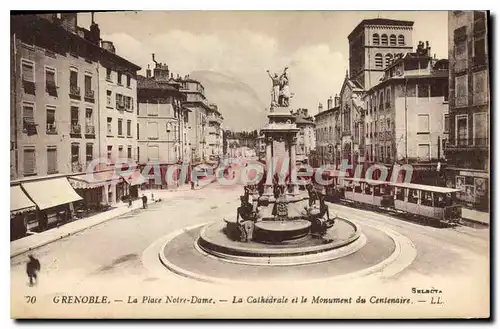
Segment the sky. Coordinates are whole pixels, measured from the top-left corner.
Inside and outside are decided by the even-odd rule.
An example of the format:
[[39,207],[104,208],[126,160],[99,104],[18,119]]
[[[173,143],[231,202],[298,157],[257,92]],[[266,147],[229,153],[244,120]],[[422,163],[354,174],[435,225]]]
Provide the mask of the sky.
[[[339,93],[348,65],[348,35],[362,19],[378,17],[414,21],[413,34],[414,48],[420,41],[429,41],[433,52],[439,58],[447,58],[447,12],[441,11],[364,11],[215,11],[211,12],[203,11],[144,11],[140,12],[107,12],[95,14],[95,20],[100,26],[102,39],[112,41],[118,54],[143,68],[142,75],[148,64],[152,64],[151,53],[155,53],[157,62],[166,63],[172,72],[183,76],[197,70],[212,70],[231,76],[251,86],[265,104],[269,104],[271,83],[266,71],[281,72],[285,66],[289,66],[290,89],[295,95],[291,102],[294,108],[307,108],[315,115],[319,101],[325,104],[328,97]],[[88,29],[91,19],[89,13],[79,13],[78,24]]]

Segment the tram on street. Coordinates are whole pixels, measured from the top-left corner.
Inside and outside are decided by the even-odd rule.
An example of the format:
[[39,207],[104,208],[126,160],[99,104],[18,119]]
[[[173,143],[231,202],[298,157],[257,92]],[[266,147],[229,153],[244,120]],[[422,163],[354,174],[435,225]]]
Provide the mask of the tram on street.
[[457,203],[456,193],[461,191],[458,189],[409,183],[396,183],[358,178],[344,178],[345,191],[343,200],[358,206],[369,208],[376,208],[380,210],[391,210],[400,213],[424,218],[426,222],[433,221],[437,221],[441,223],[457,223],[461,217],[461,205]]
[[457,223],[461,217],[461,205],[457,204],[457,193],[461,190],[452,188],[408,183],[392,183],[391,186],[395,188],[394,199],[394,209],[402,212],[427,218],[428,219],[435,220],[446,223]]
[[362,204],[369,207],[380,207],[389,208],[393,205],[392,198],[392,188],[388,182],[373,180],[368,180],[361,178],[344,178],[344,185],[345,187],[344,198],[358,204]]

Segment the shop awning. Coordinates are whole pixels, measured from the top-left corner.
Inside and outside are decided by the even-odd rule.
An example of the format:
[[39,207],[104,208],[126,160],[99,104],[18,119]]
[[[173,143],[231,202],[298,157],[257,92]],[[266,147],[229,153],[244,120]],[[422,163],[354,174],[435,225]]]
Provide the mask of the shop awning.
[[36,205],[29,199],[21,188],[21,186],[10,186],[10,208],[11,214],[16,214],[36,210]]
[[120,175],[124,180],[126,182],[131,186],[140,185],[146,182],[146,178],[142,175],[140,171],[136,170],[135,171],[125,172],[121,173]]
[[41,210],[81,200],[82,199],[73,189],[66,178],[57,178],[53,179],[31,182],[21,184],[22,187],[38,207]]
[[121,179],[119,175],[117,175],[115,170],[109,170],[107,171],[97,172],[93,173],[89,173],[84,175],[68,177],[68,179],[72,187],[76,189],[89,189],[101,187],[108,184],[117,183]]

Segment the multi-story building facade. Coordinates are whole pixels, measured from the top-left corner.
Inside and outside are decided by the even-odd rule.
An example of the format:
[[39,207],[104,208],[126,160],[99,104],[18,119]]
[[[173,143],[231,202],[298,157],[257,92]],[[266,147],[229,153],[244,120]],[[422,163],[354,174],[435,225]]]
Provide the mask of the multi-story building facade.
[[181,85],[181,90],[186,96],[183,106],[190,110],[188,120],[191,127],[188,138],[190,142],[191,161],[194,165],[208,159],[209,155],[208,140],[208,121],[207,117],[209,113],[213,112],[207,100],[203,86],[199,81],[192,79],[187,75],[182,79],[177,80]]
[[101,110],[99,120],[99,128],[102,133],[101,138],[100,154],[105,155],[109,165],[113,165],[119,162],[135,163],[137,158],[137,140],[136,136],[137,122],[136,108],[137,100],[137,72],[140,67],[117,55],[114,45],[109,41],[102,41],[102,45],[103,49],[98,68],[99,84],[99,90],[98,94]]
[[[106,157],[104,145],[117,143],[108,141],[105,132],[106,108],[106,91],[103,67],[123,73],[124,89],[118,92],[124,97],[117,101],[118,110],[129,110],[130,114],[122,116],[124,130],[128,121],[135,122],[133,107],[136,97],[134,77],[139,67],[116,55],[105,41],[101,46],[100,29],[93,19],[89,30],[78,26],[76,13],[17,15],[11,17],[11,61],[12,65],[11,108],[11,188],[20,198],[24,193],[32,201],[28,215],[24,216],[25,209],[19,209],[14,205],[11,210],[15,223],[20,223],[24,232],[32,227],[26,223],[32,222],[42,229],[61,218],[61,212],[69,219],[75,210],[74,202],[83,201],[83,207],[100,209],[102,204],[112,204],[128,193],[129,182],[113,171],[106,163],[102,166],[89,166],[94,160]],[[127,142],[118,144],[133,148],[135,143],[132,133],[126,135],[122,133]]]
[[[361,100],[364,90],[360,84],[355,80],[350,80],[346,72],[345,79],[340,92],[340,114],[338,117],[341,137],[340,144],[337,149],[341,154],[341,159],[346,160],[348,164],[354,166],[362,162],[361,156],[364,154],[364,105]],[[336,165],[340,165],[339,157],[336,157]]]
[[487,210],[489,206],[489,136],[490,108],[488,44],[488,26],[487,13],[483,11],[450,11],[448,15],[449,73],[450,100],[449,127],[450,138],[446,150],[447,161],[446,176],[448,185],[464,190],[458,197],[463,201],[471,205]]
[[444,147],[448,138],[448,61],[444,59],[439,60],[432,57],[429,43],[420,42],[415,52],[407,53],[402,57],[399,56],[385,68],[384,76],[379,84],[366,91],[364,98],[366,111],[365,122],[365,136],[366,140],[365,159],[368,163],[377,163],[392,166],[395,162],[411,164],[413,168],[413,174],[412,181],[427,184],[441,184],[437,179],[438,164],[444,160]]
[[218,160],[223,154],[222,148],[223,144],[223,131],[222,126],[223,122],[223,118],[222,114],[218,110],[218,106],[215,104],[209,104],[210,110],[207,114],[208,124],[208,134],[207,138],[208,150],[208,159],[212,161]]
[[365,89],[369,89],[378,83],[383,76],[384,68],[391,62],[395,55],[404,53],[412,50],[413,38],[412,32],[414,22],[379,18],[362,20],[357,26],[348,36],[349,44],[349,78]]
[[311,164],[316,167],[333,164],[335,163],[335,153],[340,144],[340,136],[336,130],[336,123],[338,120],[340,109],[340,100],[338,96],[335,96],[335,103],[333,103],[334,100],[330,97],[327,103],[327,109],[323,111],[323,105],[320,103],[318,107],[318,114],[315,115],[315,153],[314,159],[311,159]]
[[311,151],[316,148],[315,125],[313,117],[310,116],[307,109],[298,109],[295,114],[296,116],[296,126],[300,129],[297,137],[296,156],[297,162],[305,163],[309,163],[309,158]]
[[177,163],[181,161],[190,160],[183,157],[190,154],[184,154],[186,150],[183,146],[189,142],[185,139],[187,136],[184,131],[184,127],[188,118],[188,110],[181,105],[186,97],[175,85],[170,83],[171,79],[167,65],[161,64],[157,64],[151,76],[151,70],[147,70],[146,77],[138,76],[138,99],[137,122],[138,155],[138,160],[140,164],[144,164],[153,162],[167,165]]
[[35,176],[41,177],[54,174],[69,174],[83,172],[86,164],[99,155],[99,132],[96,128],[98,109],[98,102],[95,94],[98,88],[97,62],[99,53],[91,52],[100,48],[88,40],[95,35],[84,37],[84,31],[76,26],[76,14],[62,14],[62,16],[48,15],[20,15],[12,18],[13,82],[12,86],[11,123],[11,179]]
[[[115,203],[128,193],[128,185],[118,177],[118,184],[110,184],[116,174],[85,175],[88,170],[94,172],[113,169],[117,157],[127,161],[137,144],[132,131],[136,118],[133,105],[136,99],[135,76],[140,67],[117,55],[110,41],[101,43],[99,26],[93,20],[89,30],[78,26],[76,13],[13,16],[12,20],[14,77],[12,112],[13,178],[36,176],[42,178],[57,174],[71,176],[70,182],[86,202],[102,203]],[[108,117],[115,118],[116,128],[112,126],[113,135],[111,140],[107,128]],[[107,159],[113,160],[95,167],[88,167],[96,159]],[[107,80],[111,80],[116,73],[116,86],[111,86]],[[109,157],[109,146],[117,151]],[[115,98],[110,103],[109,90]]]

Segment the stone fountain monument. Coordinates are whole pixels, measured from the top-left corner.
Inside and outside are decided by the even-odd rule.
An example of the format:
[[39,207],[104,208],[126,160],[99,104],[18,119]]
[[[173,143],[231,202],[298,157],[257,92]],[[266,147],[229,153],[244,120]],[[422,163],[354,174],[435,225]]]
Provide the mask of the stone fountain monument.
[[261,130],[264,134],[266,143],[265,174],[259,184],[245,185],[244,195],[240,197],[241,205],[237,210],[236,219],[227,219],[223,222],[208,225],[201,230],[197,243],[199,250],[227,261],[259,265],[290,265],[324,261],[339,257],[338,249],[353,244],[349,251],[355,250],[354,243],[360,236],[359,227],[351,222],[341,218],[330,218],[324,196],[316,193],[312,185],[307,185],[305,190],[300,190],[297,182],[292,179],[296,170],[296,143],[299,130],[295,123],[295,117],[290,107],[289,78],[286,67],[281,75],[268,73],[273,85],[268,122]]

